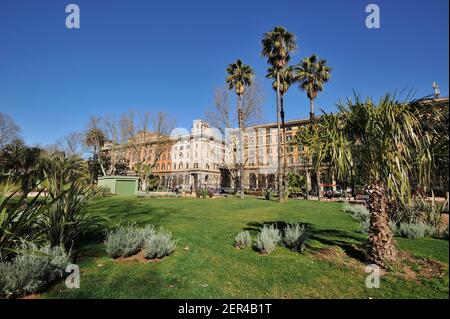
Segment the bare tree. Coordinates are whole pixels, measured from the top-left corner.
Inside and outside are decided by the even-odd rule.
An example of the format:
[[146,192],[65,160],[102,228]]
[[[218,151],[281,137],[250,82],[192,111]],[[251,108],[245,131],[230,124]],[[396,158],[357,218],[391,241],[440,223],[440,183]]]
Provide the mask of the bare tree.
[[[207,122],[212,126],[218,129],[222,134],[228,147],[230,153],[223,157],[221,161],[222,167],[229,172],[231,178],[234,182],[236,192],[241,165],[245,167],[249,159],[240,162],[238,151],[238,140],[233,138],[228,134],[227,129],[237,128],[238,124],[237,111],[230,101],[230,93],[227,86],[216,88],[214,96],[214,105],[211,109],[206,111],[205,117]],[[262,116],[262,110],[261,106],[264,100],[263,92],[259,82],[254,81],[245,91],[242,97],[242,116],[243,130],[253,125],[260,123]]]
[[[153,117],[147,112],[139,113],[131,110],[127,113],[122,115],[120,121],[120,130],[126,143],[125,147],[131,151],[131,158],[133,165],[133,170],[139,175],[141,182],[141,189],[145,190],[148,183],[148,177],[154,169],[161,155],[170,142],[169,134],[173,127],[173,123],[164,112],[158,112]],[[146,149],[151,150],[151,154],[143,155]]]
[[56,146],[59,150],[64,151],[65,154],[70,157],[73,156],[77,156],[82,157],[85,151],[84,134],[79,132],[72,132],[61,138],[56,141]]
[[1,112],[0,113],[0,150],[4,149],[5,146],[9,144],[15,140],[19,139],[19,135],[21,131],[19,127],[10,116]]
[[[220,132],[224,135],[227,128],[236,128],[238,124],[237,110],[230,104],[230,93],[227,86],[216,88],[214,95],[214,105],[211,109],[206,111],[205,117],[207,122],[212,126],[220,130]],[[256,124],[259,124],[262,118],[262,109],[261,107],[264,101],[264,97],[262,88],[258,81],[255,80],[245,91],[242,98],[243,102],[241,107],[242,109],[242,117],[244,128],[246,128]]]

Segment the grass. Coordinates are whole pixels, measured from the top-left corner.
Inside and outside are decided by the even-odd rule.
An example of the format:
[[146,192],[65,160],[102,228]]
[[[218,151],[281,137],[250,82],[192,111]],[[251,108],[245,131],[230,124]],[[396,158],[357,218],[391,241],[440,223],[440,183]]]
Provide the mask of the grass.
[[[348,215],[340,211],[340,203],[292,200],[284,204],[254,198],[242,200],[232,198],[214,199],[109,197],[96,200],[90,204],[89,210],[107,217],[117,223],[135,222],[141,225],[149,223],[169,229],[178,241],[177,250],[170,256],[156,263],[122,262],[114,261],[107,256],[101,239],[83,246],[77,259],[81,273],[81,288],[69,290],[61,283],[40,296],[44,298],[448,298],[448,241],[430,238],[414,240],[397,239],[400,248],[416,256],[430,258],[445,263],[443,276],[432,278],[420,276],[421,267],[410,267],[418,273],[414,279],[408,279],[399,271],[389,272],[381,278],[381,287],[377,289],[366,289],[364,266],[358,259],[358,248],[365,246],[366,236],[358,232],[360,226]],[[233,247],[235,237],[241,230],[249,230],[254,240],[259,229],[264,223],[294,222],[307,223],[313,232],[307,252],[300,254],[279,246],[271,255],[262,256],[251,249],[239,250]],[[348,254],[335,260],[328,258],[319,258],[316,253],[327,247],[338,248]]]

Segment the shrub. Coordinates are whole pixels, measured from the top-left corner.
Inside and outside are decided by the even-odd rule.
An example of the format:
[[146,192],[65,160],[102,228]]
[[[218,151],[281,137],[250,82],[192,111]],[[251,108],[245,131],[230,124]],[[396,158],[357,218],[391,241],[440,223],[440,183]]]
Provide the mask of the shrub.
[[0,295],[7,297],[13,297],[22,296],[27,294],[36,293],[41,291],[50,284],[55,281],[64,278],[66,266],[70,263],[70,256],[59,247],[50,248],[49,245],[39,248],[33,244],[26,244],[23,241],[17,249],[17,255],[11,261],[7,262],[0,261]]
[[389,223],[389,227],[390,227],[393,234],[397,234],[398,233],[398,229],[397,225],[394,221],[390,220]]
[[349,213],[352,217],[354,219],[359,222],[363,222],[369,219],[370,219],[370,213],[368,209],[364,206],[360,205],[351,205],[347,203],[345,203],[342,208],[343,211]]
[[247,231],[241,231],[235,238],[235,247],[240,248],[246,248],[251,246],[252,242],[252,240],[249,232]]
[[442,212],[445,210],[445,203],[444,205],[437,203],[433,194],[431,202],[428,198],[420,195],[413,199],[411,203],[404,203],[406,204],[398,203],[390,208],[390,212],[391,218],[400,223],[419,224],[419,223],[431,225],[435,227],[438,227],[441,217]]
[[407,238],[413,239],[425,237],[434,235],[436,231],[436,228],[430,225],[429,225],[422,223],[401,223],[399,229],[398,227],[398,232],[400,236]]
[[127,257],[135,254],[142,248],[144,240],[149,237],[152,237],[155,233],[153,226],[149,225],[142,229],[137,228],[135,224],[129,224],[126,226],[122,226],[114,230],[107,231],[106,236],[105,244],[108,255],[113,258],[123,257]]
[[273,195],[273,190],[269,188],[270,189],[265,189],[264,192],[264,198],[267,200],[271,200],[271,199]]
[[258,235],[256,239],[256,243],[255,244],[256,248],[263,254],[269,254],[274,251],[277,245],[280,241],[281,239],[281,235],[279,230],[274,227],[274,225],[269,226],[264,226]]
[[145,239],[144,244],[142,249],[144,254],[144,257],[150,259],[157,258],[161,258],[170,255],[176,248],[176,242],[172,239],[172,235],[170,232],[160,228],[160,231],[152,236]]
[[201,198],[205,199],[209,196],[209,192],[208,189],[204,188],[197,188],[196,191],[196,196],[197,198]]
[[98,186],[94,187],[95,196],[98,197],[107,197],[111,195],[112,195],[111,190],[109,187],[105,186]]
[[368,234],[370,229],[370,219],[368,218],[369,219],[361,220],[359,221],[360,227],[360,232],[364,234]]
[[180,196],[181,195],[174,192],[148,192],[138,191],[138,197],[141,198],[179,198]]
[[[361,231],[361,233],[367,234],[369,233],[370,225],[370,213],[368,209],[364,206],[360,205],[351,205],[347,203],[345,203],[342,208],[342,211],[349,213],[353,219],[357,221],[360,225]],[[392,220],[390,220],[389,223],[392,233],[397,233],[397,227],[396,223]]]
[[295,223],[286,226],[283,231],[284,235],[283,240],[284,245],[294,251],[303,251],[305,247],[307,238],[306,225],[302,225]]

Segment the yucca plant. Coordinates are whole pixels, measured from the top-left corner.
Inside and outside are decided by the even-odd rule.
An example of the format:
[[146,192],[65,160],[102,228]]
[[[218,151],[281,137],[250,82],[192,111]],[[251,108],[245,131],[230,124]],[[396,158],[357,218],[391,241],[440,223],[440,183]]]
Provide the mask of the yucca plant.
[[50,197],[53,202],[48,209],[44,211],[42,218],[39,221],[39,226],[45,239],[47,239],[51,246],[61,246],[67,249],[71,248],[78,240],[96,231],[100,226],[100,217],[89,214],[85,209],[87,204],[96,194],[88,189],[84,189],[76,182],[69,185],[67,189],[58,196],[50,193]]
[[31,201],[25,203],[25,194],[17,198],[18,191],[11,188],[8,181],[0,189],[0,254],[3,259],[9,259],[15,252],[15,248],[20,241],[24,241],[33,242],[39,240],[41,232],[37,225],[38,220],[44,213],[54,202],[54,200],[45,201],[41,196],[42,191],[37,194]]

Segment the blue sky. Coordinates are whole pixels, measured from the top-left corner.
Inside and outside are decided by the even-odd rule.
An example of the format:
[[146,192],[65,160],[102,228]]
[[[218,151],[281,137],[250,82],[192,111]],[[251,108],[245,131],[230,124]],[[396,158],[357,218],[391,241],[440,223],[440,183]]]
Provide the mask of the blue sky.
[[[299,50],[292,60],[295,64],[303,57],[316,53],[327,60],[333,71],[331,81],[317,100],[317,106],[332,112],[338,100],[352,95],[354,90],[360,94],[378,97],[386,92],[399,91],[406,88],[417,89],[416,97],[432,94],[431,84],[434,80],[440,84],[442,95],[448,96],[449,43],[448,0],[398,1],[367,0],[325,1],[280,0],[276,1],[214,1],[74,0],[70,1],[54,0],[0,0],[0,111],[11,115],[23,130],[22,137],[30,144],[48,144],[70,132],[83,130],[90,115],[117,114],[133,109],[154,112],[164,110],[175,118],[177,126],[190,128],[193,119],[204,117],[205,110],[213,104],[214,89],[224,84],[226,66],[238,58],[253,67],[265,90],[264,121],[275,120],[274,104],[275,99],[269,80],[265,79],[266,62],[260,55],[262,34],[280,24],[297,35]],[[289,119],[308,117],[308,101],[304,93],[293,86],[285,98],[286,114]],[[65,27],[65,7],[70,3],[78,4],[81,11],[81,29],[71,31]],[[381,29],[366,29],[364,22],[366,17],[365,8],[368,3],[377,3],[381,11]]]

